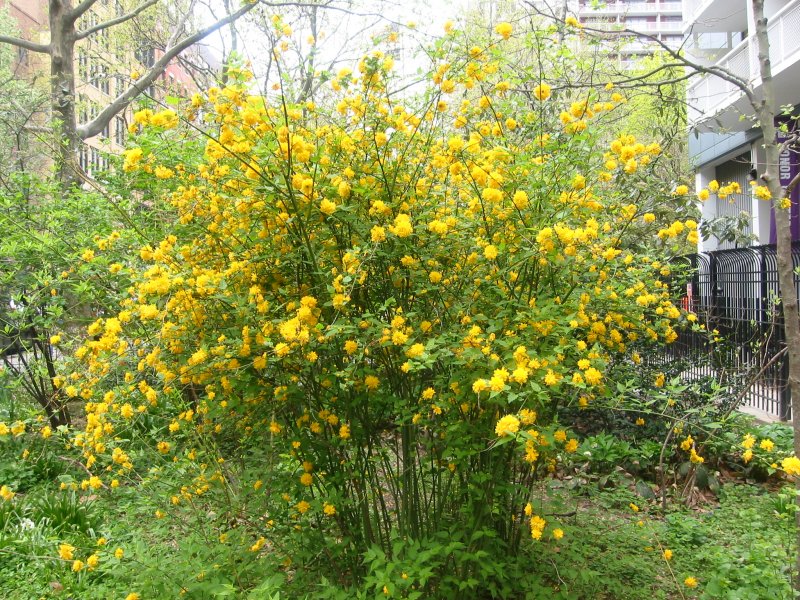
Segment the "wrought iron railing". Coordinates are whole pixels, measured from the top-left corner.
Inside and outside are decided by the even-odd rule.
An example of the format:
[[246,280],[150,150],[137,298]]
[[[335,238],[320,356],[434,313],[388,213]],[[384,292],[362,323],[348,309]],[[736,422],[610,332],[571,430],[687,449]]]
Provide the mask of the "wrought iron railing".
[[[741,386],[743,403],[784,420],[791,418],[788,376],[782,309],[779,299],[776,251],[774,244],[746,248],[689,255],[679,260],[690,268],[685,291],[681,302],[684,308],[696,314],[698,319],[712,334],[686,329],[680,332],[677,342],[666,347],[668,358],[688,359],[686,377],[695,377],[722,374]],[[800,242],[795,242],[792,249],[795,274],[800,263]],[[794,293],[800,295],[800,280],[796,273]]]

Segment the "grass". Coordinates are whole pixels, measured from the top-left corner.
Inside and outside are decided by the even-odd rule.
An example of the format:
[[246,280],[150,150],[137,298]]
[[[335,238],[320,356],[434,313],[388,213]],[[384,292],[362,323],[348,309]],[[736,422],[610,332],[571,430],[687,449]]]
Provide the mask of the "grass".
[[[62,447],[34,438],[5,438],[0,441],[0,484],[9,484],[20,493],[11,503],[0,500],[0,597],[12,600],[80,598],[84,600],[123,599],[134,590],[146,598],[241,598],[266,599],[384,597],[366,591],[340,590],[310,569],[281,565],[266,552],[253,554],[247,537],[219,541],[219,530],[234,526],[212,512],[211,503],[177,507],[171,517],[158,519],[155,511],[168,505],[170,482],[186,479],[178,465],[162,464],[159,475],[118,488],[78,493],[60,490],[60,482],[85,478],[86,473],[59,457]],[[603,482],[575,479],[542,482],[534,510],[548,519],[548,531],[559,526],[565,533],[563,540],[528,541],[514,564],[507,564],[510,575],[523,592],[513,598],[567,600],[672,600],[777,600],[794,598],[789,583],[794,554],[794,490],[728,478],[715,500],[690,509],[674,503],[662,514],[656,502],[642,499],[629,479],[603,478]],[[60,543],[75,545],[75,557],[84,561],[95,552],[101,559],[95,570],[72,573],[72,561],[57,558]],[[688,576],[698,580],[695,589],[684,585]],[[117,547],[125,549],[121,560],[113,555]],[[663,557],[667,548],[673,553],[670,562]]]
[[[680,506],[671,506],[666,514],[650,511],[646,503],[625,488],[602,491],[589,488],[583,490],[585,495],[561,488],[551,488],[550,505],[557,511],[571,504],[577,508],[576,516],[563,520],[566,535],[561,545],[543,545],[536,570],[556,594],[552,598],[616,598],[630,600],[689,598],[723,600],[793,599],[790,584],[790,568],[794,559],[793,490],[770,490],[763,486],[730,482],[722,487],[717,503],[690,510]],[[690,589],[683,582],[688,577],[696,578],[699,586]],[[671,549],[672,559],[666,562],[663,552]],[[634,512],[629,503],[638,503],[642,510]]]

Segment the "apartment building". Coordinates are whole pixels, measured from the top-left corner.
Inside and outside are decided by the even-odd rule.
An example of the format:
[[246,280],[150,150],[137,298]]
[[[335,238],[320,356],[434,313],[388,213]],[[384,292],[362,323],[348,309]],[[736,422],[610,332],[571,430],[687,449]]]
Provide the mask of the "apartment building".
[[610,31],[628,29],[643,35],[631,36],[628,42],[619,48],[619,59],[624,66],[634,65],[637,60],[659,48],[658,41],[674,49],[680,48],[684,40],[683,27],[682,4],[680,0],[620,0],[604,2],[598,2],[591,0],[571,0],[568,7],[585,27]]
[[[706,75],[692,80],[687,90],[690,158],[696,170],[696,184],[699,190],[712,181],[738,181],[743,192],[723,199],[712,197],[702,205],[703,220],[707,222],[720,218],[737,219],[744,223],[744,234],[752,236],[755,244],[774,243],[776,238],[774,218],[770,204],[753,197],[749,181],[758,178],[764,164],[760,130],[754,125],[748,99],[736,86],[718,77]],[[750,0],[684,0],[686,54],[703,65],[718,65],[749,82],[757,96],[761,91],[755,23]],[[766,0],[765,6],[771,49],[770,57],[778,106],[798,107],[800,103],[800,0]],[[799,168],[797,155],[786,151],[777,169],[784,185]],[[793,193],[792,222],[793,239],[800,239],[800,188]],[[740,243],[734,240],[722,241],[713,237],[700,243],[700,251],[732,248]]]
[[[94,33],[78,43],[75,52],[75,86],[77,119],[79,123],[88,122],[130,85],[134,74],[143,72],[159,59],[159,51],[149,42],[131,43],[131,36],[120,36],[118,28],[107,28]],[[90,176],[107,168],[109,155],[122,153],[133,109],[129,108],[114,118],[100,134],[84,141],[79,151],[79,165]],[[0,7],[6,7],[11,17],[15,19],[24,38],[39,42],[47,42],[49,35],[47,0],[0,0]],[[198,89],[189,72],[175,61],[167,67],[158,82],[145,91],[145,95],[160,101],[169,96],[186,97]],[[49,56],[21,50],[17,53],[18,75],[30,81],[48,82],[50,74]],[[123,3],[101,0],[82,16],[78,29],[82,30],[107,21],[123,14]]]

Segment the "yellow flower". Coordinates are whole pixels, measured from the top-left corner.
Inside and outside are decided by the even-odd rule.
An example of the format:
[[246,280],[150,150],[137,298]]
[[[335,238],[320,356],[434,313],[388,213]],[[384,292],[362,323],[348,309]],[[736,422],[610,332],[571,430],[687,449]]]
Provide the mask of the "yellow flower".
[[498,249],[493,245],[487,245],[484,249],[484,254],[485,258],[489,260],[493,260],[497,258],[498,254]]
[[337,210],[337,205],[333,202],[327,199],[323,199],[320,203],[319,208],[322,213],[329,216],[333,214]]
[[697,587],[698,583],[697,579],[695,577],[689,576],[687,577],[686,577],[684,581],[684,585],[690,588],[694,588]]
[[260,537],[250,548],[251,553],[252,552],[257,552],[261,550],[264,546],[266,543],[266,538],[262,537]]
[[438,271],[432,271],[429,275],[429,280],[434,284],[438,284],[442,279],[442,273]]
[[554,539],[559,540],[563,538],[564,534],[563,530],[559,529],[561,528],[557,528],[553,530],[552,535]]
[[395,235],[401,238],[410,236],[413,232],[413,228],[409,214],[400,213],[395,217],[393,225],[389,227],[390,231]]
[[533,539],[537,540],[541,539],[543,531],[546,525],[546,521],[541,517],[535,514],[531,519],[530,525],[531,529],[531,535]]
[[61,544],[59,547],[59,557],[63,560],[72,560],[74,556],[75,547],[69,544]]
[[405,353],[408,358],[416,358],[420,356],[424,353],[425,349],[423,344],[419,343],[414,343]]
[[123,559],[124,554],[124,550],[122,548],[118,548],[114,551],[114,556],[119,560]]
[[781,461],[781,467],[787,475],[791,476],[795,476],[800,475],[800,460],[795,456],[791,456],[786,458]]
[[74,561],[72,565],[72,571],[76,572],[80,572],[84,567],[85,566],[83,562],[83,561],[79,560],[74,560]]
[[386,231],[384,227],[378,226],[377,225],[371,228],[371,239],[374,243],[378,243],[382,242],[386,240]]
[[764,200],[769,200],[773,197],[768,187],[760,185],[754,188],[753,192],[755,197]]
[[540,83],[533,89],[533,94],[536,99],[540,101],[544,101],[548,99],[551,95],[551,86],[545,83]]
[[515,434],[519,430],[520,422],[516,416],[512,415],[507,415],[498,420],[496,425],[495,432],[498,437],[502,437]]
[[663,556],[666,561],[670,561],[671,560],[673,556],[673,552],[669,549],[665,549],[663,552]]
[[566,441],[567,437],[566,431],[562,430],[557,430],[554,434],[554,439],[559,442],[562,442]]
[[14,497],[17,494],[11,490],[7,485],[3,485],[0,489],[0,497],[5,501],[11,501]]
[[351,340],[349,340],[344,343],[344,348],[347,354],[350,355],[354,354],[358,349],[358,342]]
[[537,415],[535,411],[528,409],[522,409],[519,413],[521,421],[524,425],[531,425],[536,421]]
[[584,373],[584,377],[587,383],[591,385],[597,385],[602,382],[603,376],[601,372],[597,369],[593,367],[589,367]]
[[764,450],[768,452],[772,451],[774,447],[774,443],[771,439],[767,439],[765,438],[760,442],[759,447]]
[[512,201],[514,205],[517,209],[522,210],[528,207],[529,203],[529,199],[527,194],[524,190],[519,190],[514,193]]
[[326,502],[323,507],[323,511],[326,516],[333,516],[336,514],[336,510],[335,506]]
[[502,22],[495,27],[494,31],[505,39],[509,38],[513,30],[513,26],[507,22]]

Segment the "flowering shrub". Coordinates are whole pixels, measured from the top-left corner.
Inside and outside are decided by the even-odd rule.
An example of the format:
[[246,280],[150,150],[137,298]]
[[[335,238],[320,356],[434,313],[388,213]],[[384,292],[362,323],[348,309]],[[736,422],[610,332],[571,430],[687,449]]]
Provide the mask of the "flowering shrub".
[[[510,26],[499,28],[490,46],[461,51],[454,38],[443,45],[427,91],[404,98],[393,89],[393,59],[376,50],[332,79],[330,109],[249,95],[246,73],[231,71],[231,84],[194,99],[190,115],[214,134],[206,143],[160,153],[158,144],[185,134],[172,111],[136,113],[140,145],[126,152],[124,167],[137,186],[163,190],[174,211],[175,225],[165,239],[144,246],[126,268],[133,282],[118,314],[96,320],[76,358],[82,364],[60,384],[67,396],[87,398],[85,430],[73,437],[89,468],[103,476],[84,485],[115,486],[135,469],[131,442],[144,430],[155,438],[143,464],[180,463],[184,480],[175,483],[164,511],[211,501],[221,542],[242,544],[254,561],[268,550],[287,565],[324,555],[337,579],[356,582],[364,574],[363,555],[398,556],[397,538],[422,544],[435,571],[384,581],[370,574],[370,584],[386,593],[482,586],[505,575],[481,566],[486,557],[513,553],[524,536],[544,544],[564,533],[532,504],[531,482],[553,473],[559,460],[579,447],[567,423],[557,422],[559,406],[583,407],[613,393],[614,369],[628,360],[632,342],[671,343],[682,317],[662,280],[670,270],[654,256],[629,250],[627,235],[662,228],[642,205],[669,201],[672,193],[647,184],[661,147],[621,135],[602,148],[594,131],[625,99],[611,89],[570,98],[545,81],[520,81],[501,54]],[[668,226],[671,235],[693,236],[694,223]],[[532,87],[530,103],[518,90]]]

